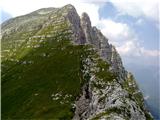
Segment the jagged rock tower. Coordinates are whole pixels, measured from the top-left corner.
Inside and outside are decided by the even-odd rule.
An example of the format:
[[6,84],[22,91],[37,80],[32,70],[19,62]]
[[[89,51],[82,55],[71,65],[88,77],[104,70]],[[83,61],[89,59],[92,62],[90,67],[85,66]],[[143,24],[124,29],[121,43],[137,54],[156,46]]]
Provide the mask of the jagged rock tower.
[[109,44],[108,39],[96,27],[92,27],[90,19],[87,13],[82,13],[81,19],[72,5],[67,5],[61,8],[47,8],[38,10],[26,15],[11,19],[2,24],[2,102],[2,119],[62,119],[85,120],[93,120],[98,119],[105,120],[142,120],[153,119],[144,104],[144,99],[136,84],[135,80],[132,74],[127,72],[123,66],[121,58],[113,45]]

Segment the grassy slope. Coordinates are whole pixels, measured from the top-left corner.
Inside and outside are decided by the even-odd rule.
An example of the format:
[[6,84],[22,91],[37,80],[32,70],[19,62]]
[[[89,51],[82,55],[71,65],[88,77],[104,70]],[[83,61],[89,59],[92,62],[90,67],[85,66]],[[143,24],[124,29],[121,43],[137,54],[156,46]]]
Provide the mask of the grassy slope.
[[[33,48],[27,48],[27,44],[29,36],[24,37],[25,41],[18,47],[15,46],[12,37],[5,40],[2,40],[3,46],[2,50],[8,48],[11,50],[7,54],[3,53],[4,58],[2,62],[2,119],[23,119],[36,118],[42,119],[46,118],[51,119],[70,119],[73,115],[73,110],[72,105],[75,100],[75,98],[79,95],[82,84],[81,65],[81,55],[87,53],[85,51],[87,47],[82,45],[76,46],[71,45],[69,41],[69,37],[70,35],[65,32],[66,24],[59,25],[59,30],[57,30],[57,34],[61,30],[59,35],[55,34],[54,36],[49,38],[45,38],[43,43],[39,43],[40,38],[34,38],[30,44],[32,46],[39,44],[41,47]],[[45,35],[49,32],[54,29],[49,26],[39,32],[38,35]],[[15,33],[15,40],[22,37],[23,34],[27,35],[26,33],[18,34],[20,33]],[[58,100],[54,100],[52,95],[57,93],[61,94]],[[72,95],[65,99],[63,98],[67,95]],[[14,48],[16,51],[12,51]],[[58,37],[61,36],[61,39]],[[10,44],[7,43],[10,42]]]
[[[15,119],[22,118],[58,118],[67,116],[68,117],[72,116],[71,108],[71,104],[80,91],[81,83],[80,69],[81,65],[81,60],[80,55],[84,52],[83,46],[75,46],[69,45],[67,41],[64,40],[63,42],[55,43],[52,46],[53,50],[49,48],[48,44],[48,49],[45,47],[41,47],[29,53],[20,60],[23,61],[33,61],[33,64],[25,64],[14,62],[9,61],[5,61],[1,64],[5,65],[9,65],[8,69],[2,70],[2,118],[17,118]],[[70,94],[73,96],[68,99],[69,103],[61,104],[59,100],[52,100],[51,95],[59,92],[62,92],[63,97],[66,94]],[[37,56],[42,53],[49,52],[49,57]],[[59,46],[63,46],[62,45],[67,47],[61,51]]]

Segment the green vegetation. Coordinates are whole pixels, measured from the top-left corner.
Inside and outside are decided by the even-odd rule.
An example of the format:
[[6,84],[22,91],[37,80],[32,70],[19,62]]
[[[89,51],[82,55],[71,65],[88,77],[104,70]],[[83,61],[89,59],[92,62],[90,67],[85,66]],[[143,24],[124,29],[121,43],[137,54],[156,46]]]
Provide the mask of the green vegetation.
[[101,58],[100,60],[99,58],[97,68],[99,68],[99,70],[100,71],[96,72],[96,76],[99,78],[104,80],[105,81],[113,81],[111,80],[116,79],[116,76],[112,73],[109,71],[109,65],[105,60],[104,62]]
[[[50,118],[54,119],[56,118],[61,119],[59,118],[71,119],[73,114],[71,105],[74,101],[76,97],[80,94],[80,89],[82,85],[81,83],[82,79],[80,71],[81,65],[81,60],[80,55],[85,52],[85,46],[80,46],[82,45],[76,46],[70,45],[68,40],[64,40],[60,42],[52,41],[55,42],[51,45],[46,43],[46,47],[40,47],[27,53],[24,57],[20,59],[20,62],[3,61],[3,66],[9,66],[4,69],[2,67],[2,118],[5,119],[10,118],[14,119],[25,118],[29,119],[30,118]],[[51,95],[62,92],[63,97],[66,93],[73,96],[68,100],[69,102],[64,104],[60,104],[60,100],[56,101],[52,100]],[[48,57],[41,56],[42,53],[48,53]],[[29,63],[23,64],[24,61],[32,61],[32,64]],[[62,47],[65,47],[65,49],[61,50]]]
[[141,92],[139,91],[137,90],[139,90],[138,86],[135,81],[135,79],[133,75],[129,75],[131,76],[123,82],[125,83],[122,84],[124,88],[125,89],[129,92],[129,96],[132,100],[132,97],[134,97],[134,99],[136,102],[141,108],[143,110],[144,103],[143,98],[143,96]]
[[[81,71],[82,66],[81,62],[82,60],[81,55],[86,53],[88,46],[79,45],[75,46],[75,45],[70,44],[70,33],[67,33],[65,28],[68,28],[66,24],[62,25],[62,23],[53,37],[45,37],[42,42],[40,42],[41,38],[36,38],[28,39],[34,35],[32,34],[20,33],[15,33],[13,39],[5,37],[2,41],[3,45],[2,50],[9,49],[9,53],[3,53],[4,58],[2,61],[2,119],[72,119],[74,110],[73,105],[76,98],[80,93],[81,88],[84,82]],[[47,35],[52,30],[56,29],[49,27],[37,33],[33,32],[35,36],[38,35]],[[19,43],[20,46],[16,46],[15,43],[16,39],[21,39],[23,34],[26,35],[23,43]],[[57,99],[52,96],[56,94],[60,94],[62,96]],[[27,47],[28,42],[31,47]],[[71,96],[66,98],[63,97],[69,95],[67,96]],[[36,48],[32,47],[38,45]],[[15,49],[15,51],[12,50]]]

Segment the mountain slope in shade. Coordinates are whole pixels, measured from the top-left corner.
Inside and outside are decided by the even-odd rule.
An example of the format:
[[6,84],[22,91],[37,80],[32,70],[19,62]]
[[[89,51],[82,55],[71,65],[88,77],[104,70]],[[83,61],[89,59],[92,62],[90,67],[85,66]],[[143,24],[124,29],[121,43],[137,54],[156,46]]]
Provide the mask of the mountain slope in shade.
[[11,19],[2,24],[2,52],[1,56],[2,62],[2,119],[71,119],[78,120],[93,119],[91,120],[102,119],[112,120],[116,119],[127,120],[148,120],[153,119],[151,115],[147,110],[144,104],[144,100],[142,95],[138,88],[133,75],[127,72],[123,66],[121,59],[114,46],[108,43],[108,39],[95,27],[92,27],[89,16],[84,12],[80,18],[75,9],[72,5],[67,5],[61,8],[46,8],[35,11],[29,14]]

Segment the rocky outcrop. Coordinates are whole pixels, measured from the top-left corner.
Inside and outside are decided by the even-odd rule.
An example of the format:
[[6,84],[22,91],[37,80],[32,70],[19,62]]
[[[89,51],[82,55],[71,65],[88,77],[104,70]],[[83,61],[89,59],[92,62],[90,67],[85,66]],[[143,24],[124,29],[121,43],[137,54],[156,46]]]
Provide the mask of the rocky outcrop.
[[102,34],[100,30],[99,31],[96,27],[92,27],[91,24],[91,22],[89,16],[88,17],[87,13],[83,13],[81,17],[81,24],[83,31],[84,31],[86,40],[85,40],[87,44],[91,44],[95,46],[95,48],[97,48],[101,57],[105,60],[110,64],[111,64],[111,69],[110,67],[111,71],[112,71],[118,75],[121,80],[125,79],[127,74],[127,73],[124,68],[122,62],[122,61],[119,55],[114,46],[108,43],[108,39]]
[[76,9],[71,5],[68,5],[64,6],[61,10],[63,14],[63,15],[65,18],[65,20],[67,20],[69,25],[71,28],[73,33],[72,36],[73,43],[78,44],[82,44],[86,43],[85,38],[85,36],[83,32],[82,27],[80,24],[80,18],[78,14],[77,13]]
[[[75,120],[82,119],[82,120],[89,119],[105,119],[109,120],[120,119],[124,120],[128,119],[133,120],[141,119],[139,120],[144,120],[148,119],[145,117],[149,114],[148,112],[144,106],[143,95],[139,98],[135,98],[135,96],[131,96],[132,93],[129,92],[127,88],[126,90],[123,85],[128,84],[129,74],[125,69],[123,66],[121,58],[116,49],[114,46],[108,43],[108,39],[95,27],[92,27],[90,19],[87,13],[83,13],[80,20],[78,16],[77,15],[72,13],[71,17],[69,14],[69,20],[71,23],[73,32],[77,30],[78,34],[76,32],[75,35],[80,41],[75,40],[76,44],[90,44],[94,46],[103,60],[104,60],[110,65],[109,69],[111,70],[109,71],[113,73],[118,77],[112,81],[108,82],[104,82],[104,80],[97,77],[96,74],[93,74],[93,70],[94,72],[98,69],[96,63],[98,63],[96,57],[92,62],[92,60],[89,55],[88,58],[84,60],[85,64],[84,65],[85,70],[83,70],[83,75],[87,74],[91,77],[90,78],[87,83],[83,86],[82,90],[82,94],[76,102],[76,108],[75,115],[73,119]],[[134,91],[139,91],[137,85],[133,84],[137,87],[133,87]],[[135,83],[134,79],[130,84]],[[141,102],[137,101],[141,98]],[[76,16],[76,19],[73,17]]]
[[[143,98],[142,96],[138,98],[137,96],[132,96],[128,91],[123,85],[124,83],[123,84],[119,82],[119,78],[116,78],[112,80],[112,78],[108,78],[106,82],[105,79],[98,78],[96,74],[94,74],[98,71],[101,72],[106,69],[105,68],[100,71],[99,70],[98,63],[98,59],[90,56],[82,61],[86,64],[84,64],[83,76],[88,75],[90,76],[87,83],[82,87],[82,94],[76,102],[75,101],[76,106],[75,115],[73,119],[74,120],[81,120],[79,119],[85,120],[90,119],[88,120],[96,119],[117,120],[115,119],[125,120],[129,119],[131,120],[135,120],[139,119],[141,120],[145,120],[147,119],[145,115],[147,111],[144,107],[144,103]],[[128,84],[133,87],[134,92],[131,94],[135,94],[139,92],[139,91],[135,82],[136,81],[125,82]],[[129,72],[125,81],[129,80],[131,76]],[[139,104],[138,99],[142,100]],[[129,86],[125,87],[128,88],[128,87]]]

